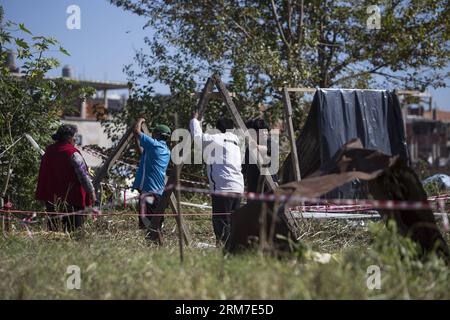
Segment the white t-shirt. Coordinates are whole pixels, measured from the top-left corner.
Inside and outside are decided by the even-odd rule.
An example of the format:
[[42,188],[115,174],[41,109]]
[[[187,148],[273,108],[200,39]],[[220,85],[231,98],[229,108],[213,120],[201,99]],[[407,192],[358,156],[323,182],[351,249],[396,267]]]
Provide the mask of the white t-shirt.
[[208,177],[211,191],[220,191],[241,193],[244,192],[244,181],[241,169],[242,162],[241,151],[239,144],[239,139],[237,135],[231,132],[211,134],[203,133],[200,121],[194,118],[190,122],[190,130],[196,145],[202,148],[207,168]]

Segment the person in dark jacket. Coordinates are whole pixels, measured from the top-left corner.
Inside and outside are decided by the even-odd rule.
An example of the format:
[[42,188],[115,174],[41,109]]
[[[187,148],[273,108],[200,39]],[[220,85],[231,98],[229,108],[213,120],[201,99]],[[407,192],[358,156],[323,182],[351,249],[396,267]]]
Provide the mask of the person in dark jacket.
[[[85,161],[80,152],[75,146],[75,141],[77,130],[77,126],[65,124],[58,128],[57,132],[52,137],[55,143],[48,146],[42,158],[40,168],[36,193],[36,199],[45,202],[47,212],[75,212],[83,210],[97,200],[96,196]],[[63,216],[62,219],[50,214],[47,225],[49,231],[58,231],[58,220],[62,220],[64,230],[70,232],[74,231],[82,226],[84,222],[84,214],[78,214]]]
[[[248,120],[245,124],[248,129],[254,129],[257,135],[256,138],[257,148],[262,154],[270,157],[271,153],[270,129],[268,125],[265,120],[260,117],[256,117]],[[259,193],[263,191],[263,186],[264,178],[261,174],[257,164],[250,161],[250,156],[249,147],[247,147],[245,154],[245,161],[242,167],[242,171],[246,184],[247,188],[247,192],[259,192]],[[272,176],[274,182],[278,182],[278,178],[277,174]],[[260,141],[260,139],[264,139],[267,141]]]

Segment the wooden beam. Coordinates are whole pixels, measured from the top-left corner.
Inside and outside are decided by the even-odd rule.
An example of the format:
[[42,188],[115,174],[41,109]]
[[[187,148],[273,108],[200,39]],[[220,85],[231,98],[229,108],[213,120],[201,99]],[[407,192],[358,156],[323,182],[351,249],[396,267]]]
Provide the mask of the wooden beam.
[[[222,100],[222,94],[221,96],[220,92],[211,92],[210,95],[209,99],[212,100]],[[201,98],[202,92],[195,92],[197,93],[192,93],[191,96],[194,96],[199,99]],[[236,96],[236,94],[234,93],[230,93],[230,94],[234,99]]]
[[[180,260],[181,264],[183,264],[184,258],[183,243],[182,228],[181,220],[182,222],[181,207],[181,192],[180,187],[181,189],[180,178],[180,167],[177,163],[175,166],[176,176],[176,202],[177,220],[176,218],[178,232],[179,246]],[[175,128],[179,127],[178,126],[178,116],[176,112],[174,116],[174,120]]]
[[[210,95],[214,87],[214,82],[212,78],[208,78],[208,79],[203,89],[199,100],[196,109],[199,115],[199,118],[201,118],[208,103],[210,99]],[[176,210],[177,206],[175,197],[173,193],[173,188],[164,191],[160,199],[156,212],[164,212],[166,208],[170,205],[174,214],[178,214]],[[188,245],[191,241],[189,233],[187,228],[185,224],[181,220],[185,242]],[[168,178],[166,184],[171,186],[175,185],[176,181],[176,170],[173,170],[171,174]],[[179,166],[179,170],[181,171],[183,164],[182,162]],[[146,127],[143,126],[143,129],[146,130]]]
[[301,181],[301,176],[298,155],[296,145],[294,127],[293,129],[292,112],[292,108],[288,88],[283,88],[283,100],[285,115],[285,120],[291,148],[291,157],[293,170],[296,181]]
[[[237,109],[224,84],[221,80],[219,76],[215,75],[214,74],[213,78],[218,90],[222,93],[224,101],[232,115],[233,120],[240,130],[241,129],[243,131],[245,136],[249,139],[250,143],[255,143],[253,138],[249,133]],[[285,206],[284,209],[280,211],[277,208],[274,212],[274,214],[278,212],[286,223],[291,230],[293,234],[297,234],[299,229],[298,223],[291,213]],[[277,183],[273,181],[272,175],[263,175],[264,178],[269,191],[274,191],[278,187]],[[259,168],[261,173],[262,172],[260,163],[257,161],[258,168]],[[261,157],[259,150],[258,152],[258,156]],[[278,208],[277,202],[274,207]]]
[[[219,91],[222,95],[223,99],[229,110],[232,116],[234,122],[237,127],[242,130],[246,138],[248,138],[250,143],[256,145],[253,138],[248,131],[234,103],[225,86],[218,75],[214,75],[213,78],[216,85]],[[264,175],[267,185],[270,191],[277,189],[277,184],[273,180],[272,175]],[[260,169],[260,172],[262,172],[261,164],[257,161],[258,168]],[[258,152],[258,157],[262,158],[259,151]]]
[[[169,205],[170,205],[172,212],[176,217],[177,223],[180,223],[183,236],[185,242],[188,247],[191,242],[191,238],[189,230],[184,220],[181,216],[178,222],[178,213],[179,214],[178,210],[177,201],[175,195],[173,194],[173,190],[165,190],[160,200],[158,207],[155,211],[158,213],[164,213],[165,209]],[[160,225],[159,223],[163,216],[156,216],[152,218],[152,226],[153,228]],[[166,185],[174,185],[176,182],[176,172],[174,178],[172,174],[166,181]],[[143,123],[142,127],[142,131],[147,135],[151,135],[145,123]],[[168,197],[163,197],[168,193]]]
[[[397,94],[400,95],[407,95],[419,97],[431,97],[431,94],[426,92],[422,92],[415,90],[396,90]],[[281,90],[286,90],[289,92],[303,92],[305,93],[314,92],[319,88],[299,87],[287,87],[283,88],[278,88],[278,90],[283,91]],[[330,89],[339,90],[338,88],[320,88],[323,89]],[[351,89],[343,89],[346,90],[353,90]],[[356,90],[358,89],[353,89]]]
[[418,97],[431,97],[431,94],[426,92],[422,92],[414,90],[396,90],[397,95],[408,95]]
[[179,213],[176,196],[173,192],[170,196],[169,204],[173,214],[177,215],[176,217],[177,223],[179,222],[180,224],[184,242],[185,242],[186,246],[189,246],[192,242],[192,238],[191,238],[189,229],[186,224],[184,219],[181,215],[179,218]]
[[196,111],[197,111],[199,115],[199,119],[201,119],[205,110],[206,107],[211,97],[212,91],[214,87],[214,81],[210,76],[207,81],[201,93],[199,101],[197,107]]
[[94,190],[98,190],[101,182],[107,175],[110,169],[114,164],[115,162],[121,155],[132,139],[133,135],[134,123],[127,130],[115,148],[111,155],[107,158],[103,164],[97,171],[93,181]]
[[287,90],[289,92],[306,92],[304,93],[314,92],[318,89],[316,88],[305,88],[307,87],[299,88],[290,87],[286,87],[284,88],[279,88],[280,91],[285,90]]

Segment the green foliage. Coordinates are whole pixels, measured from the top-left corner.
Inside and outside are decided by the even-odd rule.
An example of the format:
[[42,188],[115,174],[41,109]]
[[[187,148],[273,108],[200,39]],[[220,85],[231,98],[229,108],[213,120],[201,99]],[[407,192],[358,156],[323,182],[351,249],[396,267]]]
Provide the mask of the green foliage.
[[[265,116],[273,125],[279,123],[283,113],[280,90],[283,86],[296,87],[395,88],[424,89],[429,86],[437,87],[444,86],[445,72],[449,54],[449,12],[446,0],[378,1],[381,18],[381,30],[371,30],[366,26],[371,13],[367,13],[367,8],[375,3],[369,0],[347,1],[289,1],[273,0],[243,1],[223,0],[219,1],[110,0],[112,4],[146,18],[153,31],[152,36],[145,39],[147,47],[137,53],[134,65],[125,68],[134,89],[127,111],[109,126],[112,135],[121,126],[126,125],[141,112],[155,120],[172,122],[171,113],[176,110],[180,118],[179,127],[186,127],[188,118],[196,102],[189,94],[202,89],[207,77],[214,73],[219,73],[227,83],[228,89],[235,94],[234,101],[244,119],[260,114],[260,103],[268,106]],[[294,128],[298,134],[306,118],[309,102],[304,94],[291,94],[294,116]],[[227,114],[222,103],[214,102],[204,117],[207,124],[213,124],[220,114]],[[154,83],[162,84],[170,90],[167,97],[154,97]]]
[[[450,299],[450,269],[440,260],[433,257],[426,261],[417,260],[408,240],[399,238],[394,231],[386,230],[381,223],[375,223],[372,231],[349,228],[348,224],[334,221],[315,221],[302,224],[304,248],[322,247],[316,251],[330,254],[334,257],[328,264],[321,264],[301,252],[279,259],[255,251],[237,255],[224,255],[221,249],[197,249],[195,243],[200,242],[214,244],[214,239],[210,217],[186,217],[194,242],[194,246],[185,249],[185,261],[182,269],[179,262],[177,236],[174,218],[166,218],[164,231],[167,244],[162,248],[147,244],[142,233],[137,228],[137,219],[133,217],[104,216],[95,221],[89,221],[84,236],[77,240],[71,239],[68,235],[42,232],[34,228],[33,240],[20,230],[0,239],[0,298],[7,299],[238,299]],[[66,290],[67,270],[68,265],[79,265],[81,272],[81,290]],[[371,290],[367,288],[367,268],[372,265],[380,266],[381,273],[381,290]]]
[[[33,36],[31,42],[28,42],[15,33],[24,33],[31,35],[30,31],[23,25],[4,20],[2,8],[0,8],[0,151],[5,150],[26,133],[32,136],[42,148],[51,143],[51,135],[60,123],[59,121],[63,111],[93,92],[91,90],[79,88],[73,83],[59,79],[46,79],[45,75],[49,70],[58,66],[59,62],[55,59],[46,55],[47,51],[56,46],[65,51],[55,39],[41,36]],[[0,197],[10,197],[16,208],[29,209],[36,207],[34,200],[34,194],[40,161],[40,156],[28,143],[24,137],[18,143],[3,154],[0,159]],[[21,74],[12,74],[6,64],[8,52],[16,54],[18,61],[21,65]]]
[[425,185],[424,184],[424,188],[428,196],[435,196],[443,193],[446,191],[445,188],[440,187],[438,182],[432,182]]
[[[366,9],[375,3],[369,0],[347,1],[292,1],[270,0],[246,1],[223,0],[219,1],[110,0],[114,5],[148,18],[148,25],[155,30],[153,40],[148,40],[150,52],[164,56],[175,50],[181,58],[199,67],[198,77],[217,72],[230,78],[233,89],[240,97],[245,97],[252,102],[242,107],[255,106],[259,103],[279,97],[279,87],[288,86],[364,88],[378,86],[413,88],[422,89],[430,85],[443,86],[446,75],[443,71],[448,62],[449,50],[449,11],[445,0],[424,0],[378,1],[382,29],[372,30],[367,27],[367,20],[372,16]],[[153,69],[152,62],[166,64],[170,61],[147,60],[149,69]]]

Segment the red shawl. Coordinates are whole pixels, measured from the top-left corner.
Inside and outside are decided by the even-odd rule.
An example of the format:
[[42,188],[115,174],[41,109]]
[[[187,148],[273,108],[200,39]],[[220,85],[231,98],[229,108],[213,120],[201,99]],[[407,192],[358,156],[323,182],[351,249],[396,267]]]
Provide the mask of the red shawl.
[[85,191],[78,180],[75,170],[72,165],[70,160],[72,155],[79,150],[69,143],[63,142],[58,142],[47,147],[46,151],[43,157],[42,157],[36,193],[36,200],[55,202],[55,198],[64,201],[73,206],[84,207],[90,203]]

